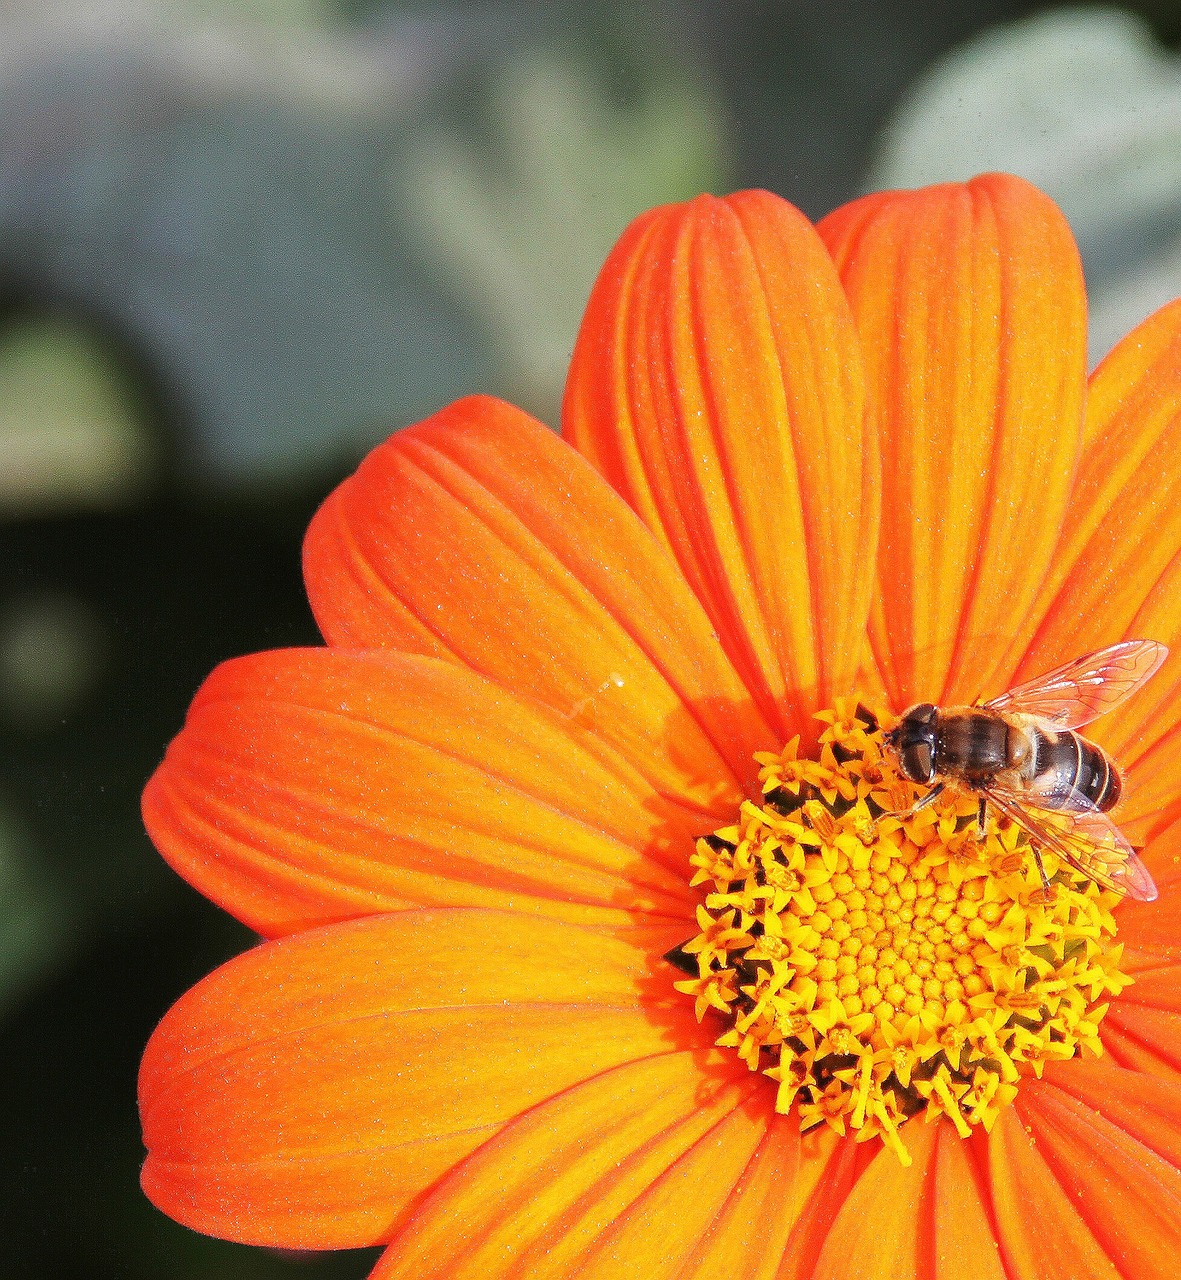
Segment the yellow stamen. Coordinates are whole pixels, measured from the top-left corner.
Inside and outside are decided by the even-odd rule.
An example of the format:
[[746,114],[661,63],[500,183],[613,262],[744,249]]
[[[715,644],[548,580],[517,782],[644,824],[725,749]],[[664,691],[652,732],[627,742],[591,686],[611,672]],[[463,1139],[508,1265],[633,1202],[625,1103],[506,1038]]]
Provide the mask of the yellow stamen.
[[898,1130],[914,1115],[947,1116],[963,1137],[977,1124],[989,1129],[1025,1076],[1040,1075],[1045,1063],[1101,1050],[1097,1028],[1108,1005],[1100,1000],[1126,987],[1110,907],[1114,899],[1042,849],[1051,891],[1044,892],[1025,832],[990,812],[983,840],[976,834],[976,797],[949,788],[934,805],[909,813],[924,791],[900,776],[883,744],[877,718],[851,699],[823,714],[818,761],[799,757],[797,739],[777,754],[758,755],[763,803],[744,802],[736,823],[700,840],[691,860],[706,900],[698,909],[699,934],[678,950],[697,964],[698,975],[675,986],[695,999],[698,1019],[721,1014],[728,1025],[716,1041],[779,1083],[776,1110],[797,1108],[803,1130],[822,1123],[862,1140],[878,1136],[906,1163],[910,1161]]

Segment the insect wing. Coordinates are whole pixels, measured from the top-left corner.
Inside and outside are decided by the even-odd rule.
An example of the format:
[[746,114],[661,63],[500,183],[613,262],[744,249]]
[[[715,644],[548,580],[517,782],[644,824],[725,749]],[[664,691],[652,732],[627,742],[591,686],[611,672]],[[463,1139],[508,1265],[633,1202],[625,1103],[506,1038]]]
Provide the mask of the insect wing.
[[1169,652],[1165,645],[1153,640],[1129,640],[1092,652],[1016,687],[985,704],[986,709],[1032,716],[1059,730],[1075,729],[1110,711],[1140,688],[1160,667]]
[[1002,788],[989,788],[985,793],[989,801],[1040,845],[1057,854],[1078,871],[1102,886],[1120,895],[1147,902],[1156,900],[1158,892],[1150,874],[1121,831],[1103,812],[1084,800],[1084,806],[1074,810],[1037,808],[1034,797]]

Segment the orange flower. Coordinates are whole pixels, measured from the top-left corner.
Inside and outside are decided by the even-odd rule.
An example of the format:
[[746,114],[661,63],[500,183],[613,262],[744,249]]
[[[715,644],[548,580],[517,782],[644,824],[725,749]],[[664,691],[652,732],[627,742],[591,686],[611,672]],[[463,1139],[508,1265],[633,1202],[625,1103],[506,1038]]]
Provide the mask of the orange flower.
[[[145,821],[162,854],[201,891],[269,939],[201,982],[163,1019],[140,1073],[148,1196],[182,1223],[235,1240],[307,1249],[388,1243],[377,1277],[952,1277],[973,1277],[1166,1276],[1181,1249],[1181,604],[1181,303],[1148,320],[1086,380],[1083,288],[1076,249],[1058,209],[1021,180],[991,175],[965,185],[868,197],[812,227],[784,201],[756,191],[651,211],[628,229],[597,282],[573,358],[561,439],[505,403],[469,398],[388,440],[322,507],[306,538],[305,580],[327,647],[242,657],[212,673],[144,796]],[[897,790],[856,699],[887,714],[915,701],[964,702],[1131,635],[1165,641],[1175,657],[1094,735],[1127,772],[1122,823],[1162,890],[1158,903],[1119,902],[1057,876],[1059,910],[1046,904],[1019,831],[993,822],[979,845],[954,800],[907,820],[876,821]]]

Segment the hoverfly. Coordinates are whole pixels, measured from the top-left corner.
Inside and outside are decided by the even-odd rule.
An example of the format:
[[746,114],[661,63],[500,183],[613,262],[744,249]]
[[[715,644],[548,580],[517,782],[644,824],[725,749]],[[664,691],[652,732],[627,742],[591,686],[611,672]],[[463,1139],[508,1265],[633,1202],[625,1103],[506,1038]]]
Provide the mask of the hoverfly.
[[905,778],[933,787],[913,809],[927,807],[950,782],[979,795],[978,830],[982,838],[989,803],[1028,834],[1044,888],[1049,888],[1040,853],[1046,847],[1103,887],[1144,902],[1158,897],[1152,878],[1126,838],[1107,815],[1121,796],[1121,777],[1114,763],[1102,749],[1074,732],[1131,697],[1159,668],[1169,652],[1163,644],[1149,640],[1129,640],[1095,651],[1056,668],[981,705],[940,707],[926,702],[910,707],[884,739]]

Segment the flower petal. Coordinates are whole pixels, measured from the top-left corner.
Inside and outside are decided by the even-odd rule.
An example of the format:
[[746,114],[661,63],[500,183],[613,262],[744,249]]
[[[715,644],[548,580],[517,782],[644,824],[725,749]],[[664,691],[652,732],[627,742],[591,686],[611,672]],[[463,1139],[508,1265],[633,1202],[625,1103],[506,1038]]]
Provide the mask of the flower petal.
[[1048,1277],[1069,1277],[1073,1280],[1124,1280],[1070,1200],[1025,1128],[1017,1111],[1012,1107],[1002,1112],[989,1136],[989,1169],[991,1193],[999,1239],[1011,1280],[1044,1280]]
[[[1105,1053],[1113,1065],[1145,1074],[1158,1076],[1176,1082],[1181,1080],[1181,1069],[1175,1059],[1175,1053],[1171,1059],[1156,1052],[1151,1045],[1133,1035],[1116,1021],[1108,1017],[1103,1024],[1101,1035]],[[1178,1027],[1174,1025],[1165,1029],[1165,1042],[1175,1045]]]
[[329,497],[311,524],[305,544],[305,579],[315,615],[329,644],[350,648],[393,648],[450,658],[589,726],[619,748],[659,791],[702,799],[709,786],[753,784],[752,752],[779,746],[723,653],[707,618],[675,565],[629,509],[576,452],[530,416],[490,397],[471,397],[392,437]]
[[[1112,1004],[1101,1026],[1102,1040],[1119,1063],[1181,1083],[1181,957],[1132,951],[1126,954],[1124,968],[1135,980]],[[1123,928],[1119,938],[1124,939]]]
[[569,1277],[583,1254],[657,1177],[710,1134],[763,1083],[731,1059],[706,1065],[700,1053],[683,1052],[650,1058],[614,1069],[574,1087],[517,1118],[445,1177],[399,1226],[399,1231],[371,1279],[486,1280],[499,1276],[527,1274],[535,1280]]
[[963,1274],[964,1258],[971,1258],[973,1276],[981,1280],[1006,1280],[1006,1272],[1001,1258],[991,1211],[972,1151],[946,1121],[941,1121],[938,1128],[934,1183],[932,1188],[933,1240],[932,1280],[958,1280]]
[[724,1275],[729,1280],[770,1280],[777,1275],[802,1203],[800,1169],[803,1145],[796,1116],[772,1115],[762,1139],[726,1203],[694,1250],[691,1261],[681,1273],[685,1280],[713,1280]]
[[423,904],[510,907],[588,923],[625,920],[629,911],[692,919],[696,897],[687,884],[694,838],[718,825],[716,817],[688,811],[656,794],[626,761],[589,731],[452,663],[414,655],[313,649],[264,653],[227,662],[210,676],[192,703],[186,725],[144,791],[144,822],[161,853],[192,885],[257,931],[271,936],[329,921]]
[[744,192],[721,201],[708,196],[652,211],[634,222],[610,256],[593,291],[572,360],[563,412],[563,430],[671,548],[768,721],[783,735],[815,736],[810,714],[853,688],[869,597],[870,571],[877,530],[877,450],[865,427],[860,359],[846,301],[816,232],[791,205],[765,192]]
[[1077,250],[1063,216],[1049,199],[1021,179],[989,174],[969,183],[868,197],[834,212],[818,226],[842,276],[861,336],[866,369],[868,412],[879,439],[882,459],[882,523],[869,636],[893,706],[919,701],[962,702],[1007,685],[1004,651],[1034,601],[1067,509],[1080,438],[1085,372],[1085,299]]
[[[1047,1073],[1045,1082],[1032,1082],[1022,1092],[1016,1109],[1028,1128],[1030,1143],[1069,1202],[1072,1212],[1110,1260],[1111,1271],[1125,1277],[1173,1277],[1181,1250],[1181,1089],[1176,1082],[1166,1082],[1098,1063],[1079,1063]],[[1057,1234],[1052,1220],[1043,1220],[1037,1230],[1050,1241]],[[1022,1207],[1027,1218],[1037,1214],[1028,1201]],[[1057,1274],[1088,1275],[1092,1272],[1064,1269]],[[1095,1259],[1095,1274],[1109,1274]]]
[[1175,1082],[1145,1079],[1140,1072],[1123,1070],[1103,1060],[1073,1059],[1068,1062],[1047,1065],[1043,1082],[1030,1082],[1031,1097],[1026,1101],[1034,1110],[1046,1108],[1047,1100],[1058,1104],[1063,1092],[1083,1107],[1087,1124],[1099,1118],[1113,1125],[1125,1136],[1145,1145],[1172,1166],[1181,1169],[1181,1087]]
[[580,1280],[617,1280],[622,1272],[650,1280],[671,1280],[682,1275],[695,1259],[701,1241],[713,1222],[723,1213],[763,1139],[772,1107],[765,1096],[732,1111],[681,1157],[653,1180],[646,1190],[627,1207],[577,1262]]
[[979,1280],[1005,1280],[994,1233],[964,1145],[947,1120],[934,1124],[908,1124],[903,1136],[914,1163],[905,1169],[891,1151],[881,1148],[852,1189],[833,1224],[812,1277],[817,1280],[947,1280],[964,1275],[965,1259],[971,1259],[971,1275]]
[[1035,675],[1070,657],[1131,636],[1159,639],[1170,646],[1171,655],[1162,671],[1116,714],[1103,718],[1087,731],[1128,770],[1131,784],[1124,812],[1132,819],[1164,807],[1181,795],[1181,611],[1177,606],[1181,585],[1181,304],[1180,300],[1158,311],[1123,340],[1097,368],[1090,382],[1084,445],[1075,491],[1059,547],[1037,603],[1038,629],[1019,666],[1022,677]]
[[[1120,724],[1123,708],[1116,712],[1109,727],[1100,722],[1094,726],[1098,738],[1100,728],[1107,741],[1130,734],[1135,738],[1122,745],[1117,742],[1108,748],[1119,766],[1124,785],[1124,796],[1117,816],[1134,844],[1146,843],[1181,817],[1181,724],[1171,719],[1179,710],[1174,688],[1168,683],[1176,670],[1173,660],[1179,649],[1174,647],[1169,658],[1152,683],[1163,682],[1155,689],[1148,686],[1135,697],[1148,699],[1150,710],[1146,716],[1140,706],[1127,708],[1128,724]],[[1181,597],[1181,566],[1179,562],[1177,574],[1167,574],[1175,599]]]
[[217,970],[179,1001],[152,1036],[140,1071],[140,1103],[148,1157],[142,1183],[152,1202],[188,1226],[229,1239],[296,1248],[353,1247],[382,1241],[408,1202],[516,1115],[561,1091],[621,1064],[671,1052],[699,1041],[699,1032],[678,1001],[656,1002],[648,995],[664,934],[652,929],[597,931],[495,911],[420,910],[339,925],[262,945]]
[[[1129,949],[1154,957],[1167,956],[1181,960],[1181,817],[1152,835],[1141,855],[1160,891],[1160,897],[1149,904],[1126,899],[1117,906],[1116,917],[1119,929],[1118,941]],[[1132,839],[1136,840],[1136,828],[1141,824],[1133,824],[1126,828]]]
[[[791,1232],[775,1280],[813,1280],[817,1263],[832,1226],[862,1174],[876,1154],[868,1143],[858,1144],[850,1137],[839,1137],[834,1131],[825,1125],[801,1136],[801,1157],[792,1186],[792,1203],[780,1210],[791,1222]],[[799,1122],[794,1112],[788,1119]]]

